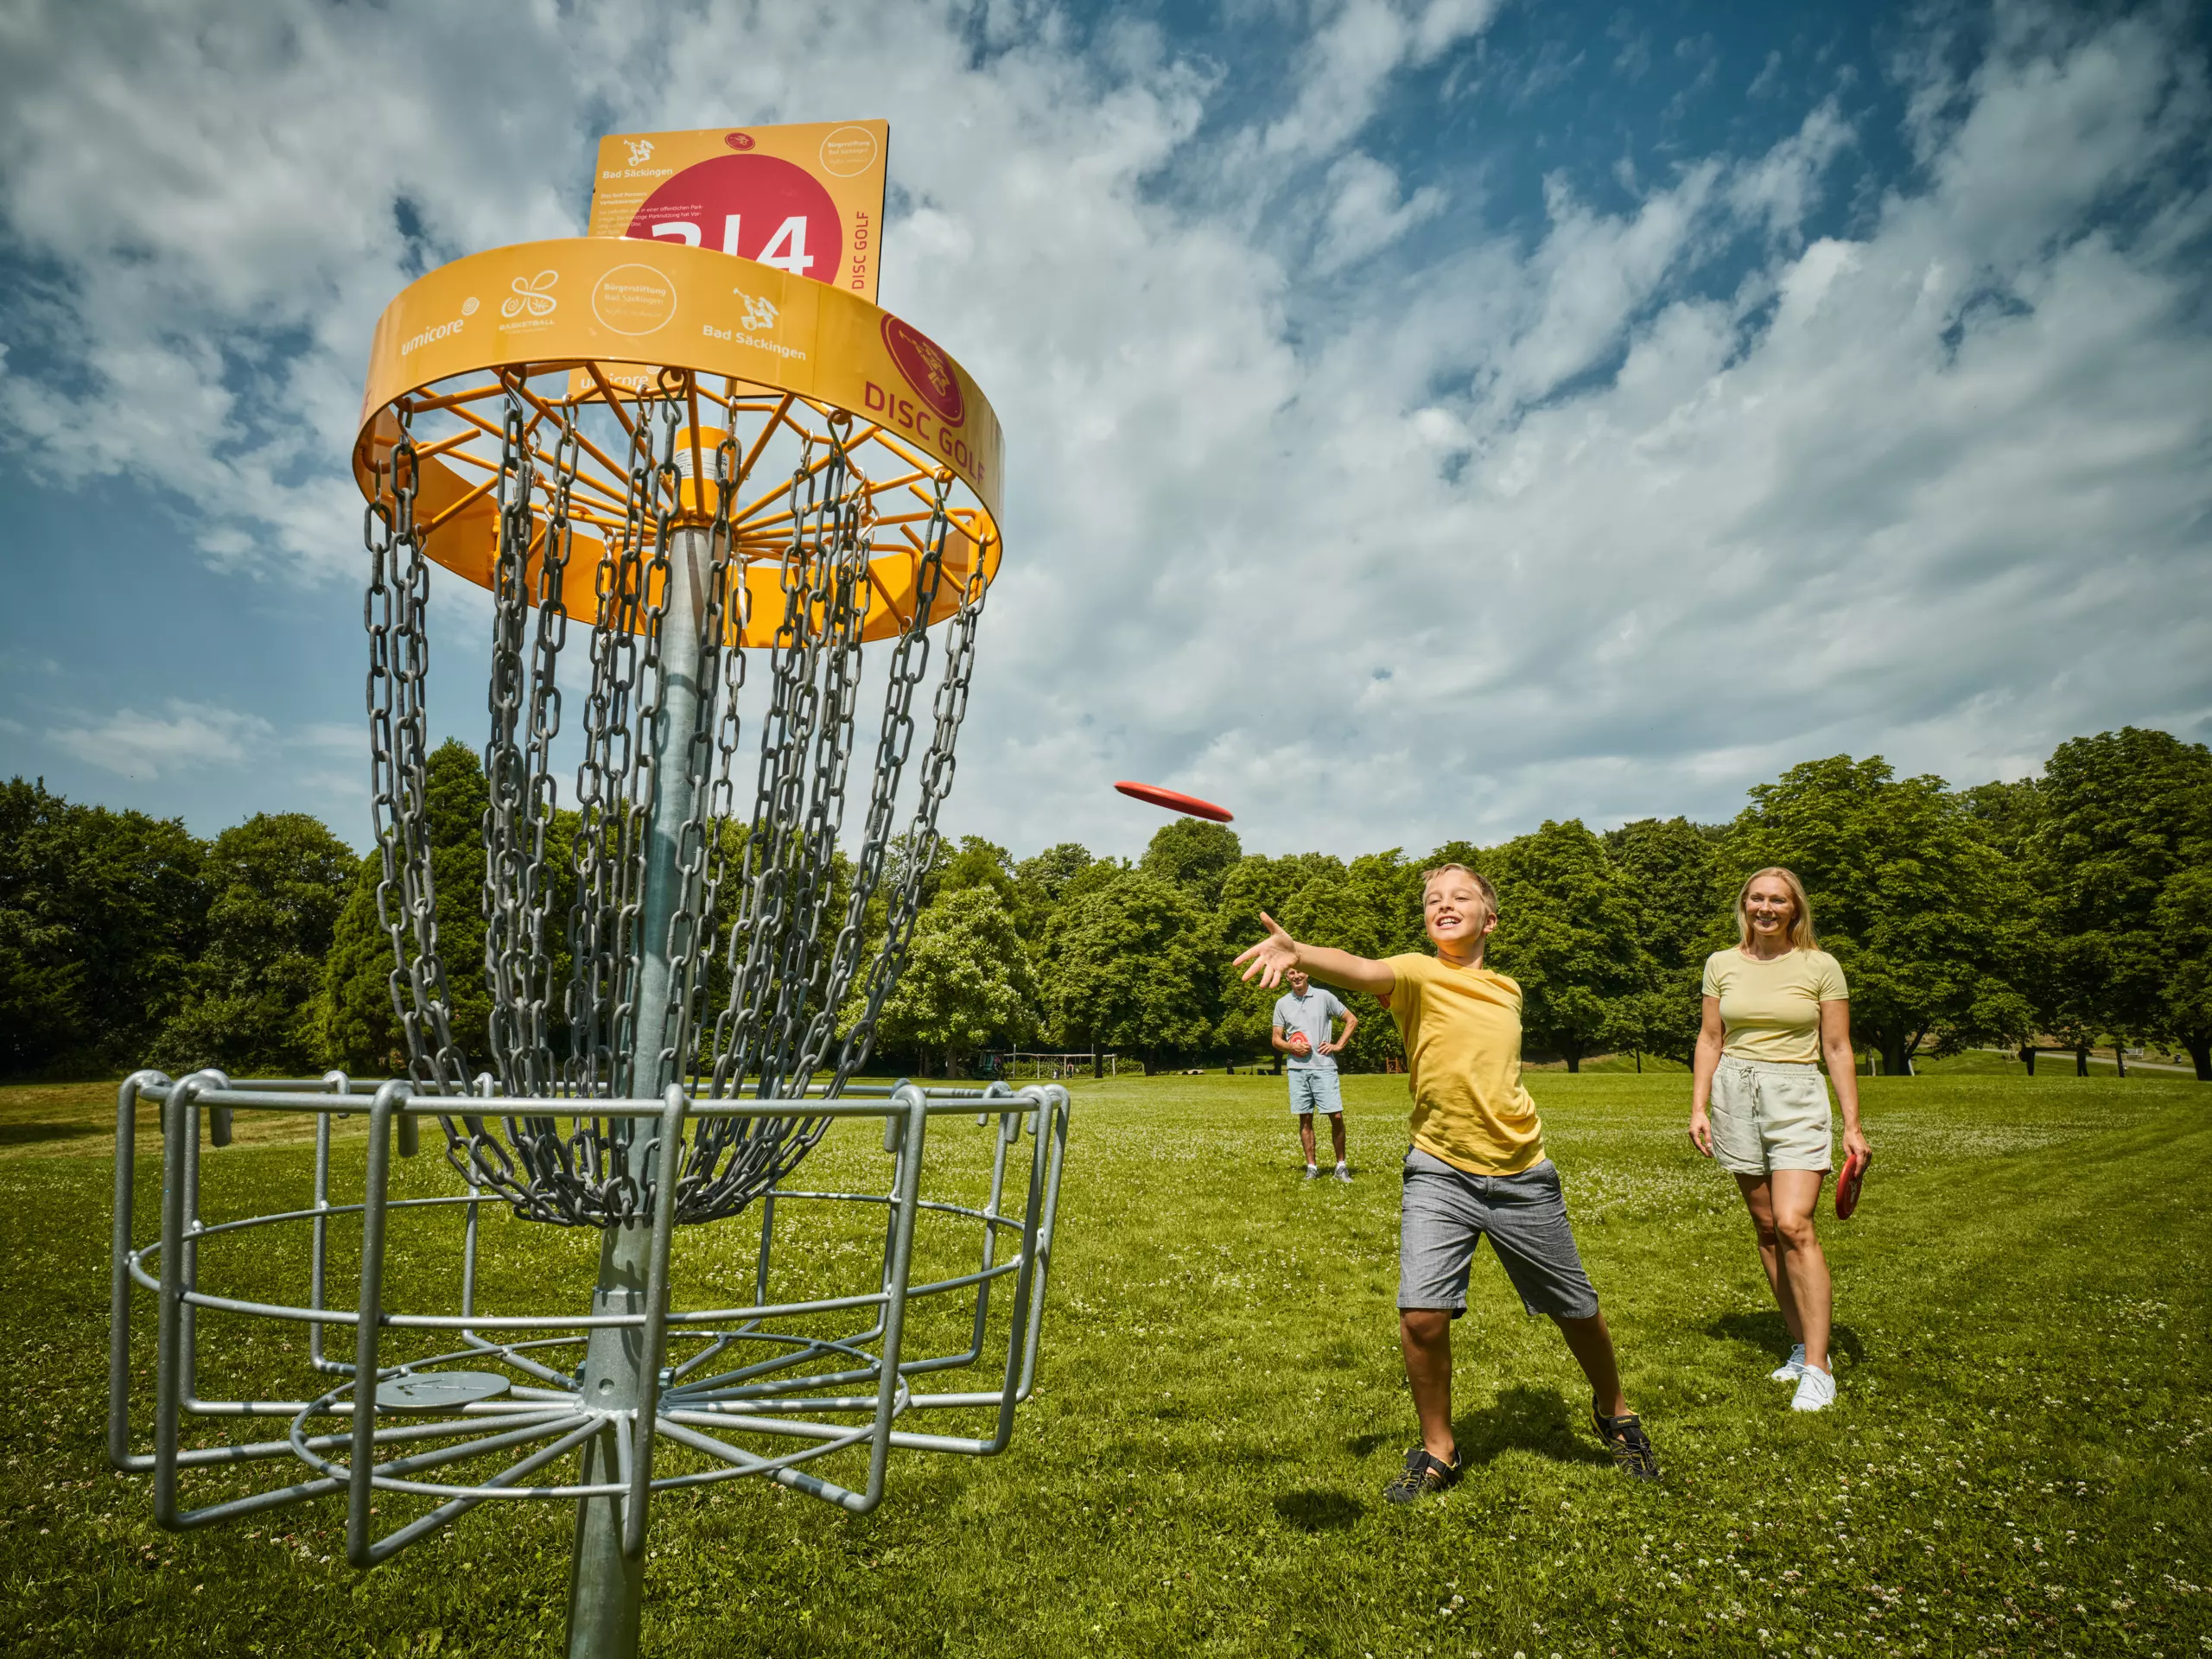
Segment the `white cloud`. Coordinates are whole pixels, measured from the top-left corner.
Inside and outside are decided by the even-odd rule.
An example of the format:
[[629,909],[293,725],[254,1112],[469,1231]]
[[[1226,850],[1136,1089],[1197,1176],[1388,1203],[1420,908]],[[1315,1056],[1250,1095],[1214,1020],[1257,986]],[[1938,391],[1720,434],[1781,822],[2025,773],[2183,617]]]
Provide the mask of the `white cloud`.
[[1410,198],[1401,200],[1400,181],[1395,170],[1363,153],[1354,152],[1334,163],[1326,176],[1325,193],[1328,200],[1322,244],[1314,263],[1317,272],[1328,275],[1373,256],[1399,238],[1409,229],[1441,211],[1446,199],[1443,189],[1431,185],[1416,190]]
[[[989,391],[1009,431],[1009,556],[989,613],[950,823],[1026,849],[1068,837],[1131,851],[1156,823],[1105,790],[1111,778],[1148,777],[1230,803],[1256,847],[1358,849],[1512,832],[1546,817],[1726,810],[1745,785],[1808,755],[1850,748],[1969,779],[2019,767],[2062,737],[2126,719],[2184,727],[2212,718],[2205,528],[2212,515],[2212,355],[2201,318],[2207,200],[2178,167],[2209,130],[2202,66],[2158,19],[2008,32],[1970,74],[1916,95],[1910,130],[1924,169],[1848,230],[1806,241],[1838,157],[1863,139],[1825,102],[1765,154],[1694,156],[1612,213],[1554,180],[1540,236],[1404,234],[1443,203],[1362,136],[1406,75],[1487,26],[1492,4],[1325,6],[1273,118],[1201,135],[1221,74],[1128,26],[1086,54],[1057,14],[1021,6],[630,10],[361,9],[203,3],[20,12],[0,75],[0,212],[49,284],[37,344],[70,372],[34,378],[22,329],[0,369],[0,427],[45,475],[79,486],[128,467],[189,501],[203,547],[236,566],[355,571],[359,509],[341,474],[369,323],[423,254],[399,233],[396,199],[426,228],[430,257],[575,228],[592,130],[887,113],[906,212],[890,226],[884,298],[954,348]],[[175,706],[72,728],[82,752],[162,766],[288,741],[234,712]],[[1751,248],[1749,275],[1725,294],[1698,280],[1719,250]],[[1219,170],[1192,197],[1160,188],[1201,143]],[[1258,235],[1259,205],[1297,199],[1306,228]]]
[[1258,135],[1262,152],[1271,157],[1324,157],[1356,137],[1374,115],[1393,77],[1402,68],[1428,64],[1457,42],[1483,32],[1496,14],[1499,0],[1436,0],[1409,6],[1399,0],[1341,0],[1323,10],[1297,68],[1297,83],[1288,110]]
[[157,778],[179,772],[239,768],[274,745],[276,734],[271,723],[260,716],[217,706],[172,698],[162,716],[124,708],[92,723],[60,726],[48,734],[54,745],[87,764],[127,777]]

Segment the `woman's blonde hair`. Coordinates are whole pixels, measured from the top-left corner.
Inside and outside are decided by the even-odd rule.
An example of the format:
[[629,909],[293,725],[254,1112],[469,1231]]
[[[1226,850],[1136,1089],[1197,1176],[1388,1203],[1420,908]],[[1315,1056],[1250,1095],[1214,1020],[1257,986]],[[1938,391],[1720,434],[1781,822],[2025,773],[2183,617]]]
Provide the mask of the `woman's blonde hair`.
[[1788,889],[1793,900],[1793,913],[1787,935],[1790,949],[1808,950],[1818,950],[1811,906],[1803,886],[1794,872],[1781,867],[1768,867],[1755,872],[1744,881],[1735,902],[1735,914],[1738,927],[1738,949],[1748,948],[1752,938],[1748,918],[1747,899],[1751,885],[1769,876],[1779,880]]

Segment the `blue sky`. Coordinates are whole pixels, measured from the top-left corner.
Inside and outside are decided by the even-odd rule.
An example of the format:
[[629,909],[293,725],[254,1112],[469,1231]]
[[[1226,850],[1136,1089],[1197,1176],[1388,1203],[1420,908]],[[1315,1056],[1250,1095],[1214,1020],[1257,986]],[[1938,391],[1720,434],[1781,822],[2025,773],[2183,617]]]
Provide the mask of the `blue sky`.
[[[307,809],[365,843],[358,498],[343,467],[370,327],[412,275],[473,249],[580,230],[600,132],[883,115],[893,128],[883,300],[962,356],[1008,429],[1008,560],[990,607],[950,825],[1027,851],[1063,838],[1130,854],[1160,822],[1104,787],[1138,776],[1229,802],[1252,849],[1357,850],[1512,835],[1550,817],[1726,816],[1783,765],[1845,750],[1966,782],[2022,774],[2063,738],[2129,721],[2212,737],[2212,334],[2207,332],[2212,30],[2202,6],[1531,4],[1516,0],[1224,0],[1219,5],[329,6],[302,0],[16,5],[0,28],[0,770],[215,830],[256,810]],[[434,688],[440,733],[483,741],[481,602],[449,583]]]

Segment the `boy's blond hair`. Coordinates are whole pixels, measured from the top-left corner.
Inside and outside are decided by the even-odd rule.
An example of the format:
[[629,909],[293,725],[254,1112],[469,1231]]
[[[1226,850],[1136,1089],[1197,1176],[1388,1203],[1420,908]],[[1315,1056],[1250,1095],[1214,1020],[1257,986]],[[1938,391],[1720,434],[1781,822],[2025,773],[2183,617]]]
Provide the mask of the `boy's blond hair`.
[[1424,899],[1430,882],[1439,876],[1456,873],[1465,875],[1482,896],[1489,914],[1494,918],[1500,913],[1496,887],[1487,877],[1463,864],[1455,861],[1443,864],[1423,871],[1421,875]]

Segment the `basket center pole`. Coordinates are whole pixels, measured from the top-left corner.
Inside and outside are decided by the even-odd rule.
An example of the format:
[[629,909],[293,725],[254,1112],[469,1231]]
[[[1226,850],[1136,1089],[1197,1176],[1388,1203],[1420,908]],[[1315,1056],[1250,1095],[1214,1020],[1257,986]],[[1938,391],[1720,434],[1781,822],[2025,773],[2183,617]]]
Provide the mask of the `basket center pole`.
[[[664,689],[652,755],[654,792],[640,918],[642,952],[627,1084],[632,1097],[654,1098],[682,1073],[683,1056],[664,1065],[659,1056],[677,968],[669,953],[671,920],[685,899],[680,844],[696,804],[688,759],[701,699],[714,692],[701,682],[701,623],[711,569],[709,531],[680,527],[669,535],[669,594],[659,635]],[[624,1554],[621,1499],[603,1496],[577,1500],[569,1622],[570,1659],[633,1659],[639,1641],[644,1561]],[[635,1410],[645,1402],[644,1329],[635,1326],[593,1328],[581,1375],[582,1405],[590,1409]],[[653,1231],[650,1215],[605,1230],[593,1314],[645,1314]],[[586,1444],[582,1454],[581,1484],[611,1484],[621,1478],[612,1427]],[[626,1142],[640,1132],[638,1120],[610,1121],[610,1135]],[[640,1159],[632,1152],[630,1167],[642,1176]]]

